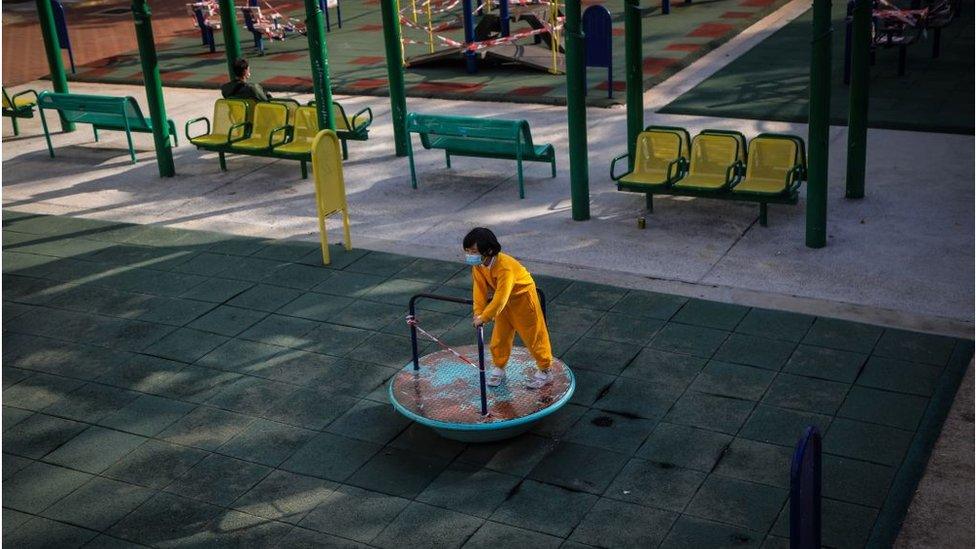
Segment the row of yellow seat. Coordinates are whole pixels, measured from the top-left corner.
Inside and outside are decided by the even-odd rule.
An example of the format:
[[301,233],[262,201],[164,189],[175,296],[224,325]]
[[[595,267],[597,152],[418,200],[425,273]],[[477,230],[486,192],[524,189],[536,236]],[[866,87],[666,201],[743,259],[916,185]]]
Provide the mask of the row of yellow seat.
[[[188,140],[199,149],[218,152],[221,170],[226,170],[225,154],[230,153],[298,160],[301,164],[302,178],[307,177],[307,163],[310,159],[312,142],[319,131],[318,115],[314,102],[304,107],[294,100],[277,100],[270,102],[257,102],[235,99],[220,99],[215,102],[212,120],[202,117],[186,122],[185,130]],[[336,133],[342,144],[343,159],[347,157],[346,139],[366,140],[368,134],[368,128],[372,121],[372,114],[369,108],[359,112],[350,119],[341,105],[333,103],[333,114],[336,125]],[[205,133],[194,135],[190,133],[191,126],[201,122],[206,124]]]
[[629,157],[626,153],[613,159],[611,166],[611,178],[617,182],[618,190],[646,194],[648,211],[653,209],[652,195],[657,194],[695,196],[756,202],[760,203],[760,223],[766,225],[767,203],[796,203],[799,185],[806,180],[806,158],[804,142],[800,137],[794,135],[763,133],[748,141],[741,132],[721,130],[704,130],[692,139],[686,129],[667,126],[649,126],[637,136],[632,170],[619,176],[614,172],[617,162]]

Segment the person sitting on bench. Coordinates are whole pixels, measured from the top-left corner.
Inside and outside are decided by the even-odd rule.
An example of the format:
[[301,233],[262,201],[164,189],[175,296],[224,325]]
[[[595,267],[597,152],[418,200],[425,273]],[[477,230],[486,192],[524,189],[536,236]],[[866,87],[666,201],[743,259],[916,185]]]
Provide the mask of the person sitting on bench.
[[244,58],[239,58],[234,62],[233,67],[235,78],[231,81],[222,85],[221,90],[222,96],[226,99],[237,99],[252,100],[262,102],[267,102],[272,100],[271,96],[264,91],[260,84],[249,82],[250,76],[249,62]]

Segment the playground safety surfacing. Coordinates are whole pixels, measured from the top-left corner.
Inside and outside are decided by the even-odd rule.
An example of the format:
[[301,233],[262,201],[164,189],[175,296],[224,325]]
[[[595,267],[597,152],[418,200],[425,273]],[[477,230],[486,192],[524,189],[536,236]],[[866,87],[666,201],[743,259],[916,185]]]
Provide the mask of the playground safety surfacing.
[[[75,218],[42,216],[8,210],[3,213],[3,539],[11,547],[125,546],[119,539],[152,546],[329,547],[555,547],[563,543],[619,547],[787,547],[788,460],[802,427],[817,424],[824,437],[824,544],[836,548],[889,543],[897,528],[973,349],[972,342],[848,322],[538,276],[547,294],[554,352],[573,368],[577,383],[572,402],[516,439],[480,445],[445,440],[395,413],[387,398],[387,382],[411,357],[404,317],[408,296],[422,292],[468,296],[469,275],[463,264],[335,247],[332,267],[322,267],[316,242],[275,241]],[[424,303],[424,326],[453,346],[471,344],[470,312],[454,304]]]
[[[670,15],[662,16],[658,5],[648,5],[643,22],[644,84],[646,89],[662,81],[784,4],[788,0],[720,0],[684,2],[673,1]],[[566,92],[565,76],[521,68],[485,67],[478,74],[468,75],[460,58],[456,63],[407,68],[405,76],[407,96],[559,104],[565,104]],[[388,86],[379,2],[375,0],[349,1],[342,2],[343,27],[337,28],[334,10],[331,15],[333,26],[327,37],[330,70],[335,93],[353,95],[388,95]],[[186,17],[186,33],[166,43],[156,44],[162,79],[166,86],[216,88],[227,80],[227,65],[220,32],[215,33],[218,51],[211,53],[201,42],[200,34],[190,17]],[[271,91],[312,91],[306,37],[294,33],[282,41],[266,41],[266,55],[259,56],[249,32],[240,24],[239,29],[243,52],[251,61],[253,78]],[[613,19],[613,38],[614,91],[612,100],[607,98],[607,73],[605,68],[588,69],[588,101],[594,105],[622,104],[625,96],[623,5],[622,0],[610,0],[605,2],[583,2],[587,4],[603,3],[611,11]],[[72,79],[88,82],[142,84],[142,73],[137,51],[85,64]],[[272,2],[281,12],[304,20],[303,8],[296,2]],[[427,53],[425,45],[408,44],[404,51],[406,57]],[[459,29],[446,32],[454,39],[460,39]],[[522,29],[526,23],[517,23],[512,30]],[[420,34],[407,36],[417,40],[425,38]]]

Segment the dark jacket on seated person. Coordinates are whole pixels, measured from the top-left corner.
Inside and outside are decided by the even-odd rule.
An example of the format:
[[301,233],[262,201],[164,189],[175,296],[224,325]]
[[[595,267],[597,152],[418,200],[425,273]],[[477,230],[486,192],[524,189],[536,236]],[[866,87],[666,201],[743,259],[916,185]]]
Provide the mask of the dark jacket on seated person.
[[258,84],[235,79],[221,86],[221,92],[223,97],[227,99],[240,99],[260,101],[265,102],[271,100],[271,96],[264,91],[262,87]]

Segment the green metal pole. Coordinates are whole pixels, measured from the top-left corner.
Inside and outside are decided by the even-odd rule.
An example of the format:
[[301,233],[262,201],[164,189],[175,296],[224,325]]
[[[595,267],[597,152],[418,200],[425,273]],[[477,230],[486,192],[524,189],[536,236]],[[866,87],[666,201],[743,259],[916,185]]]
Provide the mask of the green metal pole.
[[397,0],[381,0],[382,21],[383,25],[389,90],[391,105],[391,112],[394,128],[395,155],[401,157],[407,155],[407,137],[405,124],[406,116],[406,101],[403,62]]
[[625,39],[625,51],[627,103],[627,133],[628,161],[629,169],[633,170],[636,142],[638,135],[643,129],[644,120],[643,111],[643,66],[642,43],[642,20],[639,8],[639,0],[625,0],[624,11]]
[[851,39],[852,43],[851,78],[849,93],[848,142],[847,151],[846,197],[854,199],[864,198],[867,145],[867,134],[870,74],[869,54],[871,28],[872,0],[857,0],[854,6]]
[[319,127],[335,130],[335,122],[332,110],[332,94],[327,46],[324,27],[323,15],[317,0],[305,0],[306,16],[306,32],[308,41],[313,85]]
[[235,5],[233,0],[219,0],[219,7],[222,32],[228,68],[228,73],[231,80],[235,78],[233,67],[233,63],[242,56],[236,20]]
[[590,219],[590,210],[588,180],[588,169],[585,88],[585,77],[583,36],[581,30],[581,0],[567,0],[565,4],[565,56],[567,91],[568,132],[569,142],[572,218],[578,221]]
[[[36,0],[41,31],[48,62],[54,92],[65,93],[69,91],[58,39],[52,7],[49,0]],[[74,123],[61,118],[61,124],[63,132],[70,132],[75,130]]]
[[151,22],[151,11],[147,0],[133,0],[132,6],[137,40],[150,115],[153,127],[153,135],[158,169],[161,177],[171,177],[175,175],[175,170],[170,142],[169,128],[166,113],[163,93]]
[[806,224],[806,246],[813,248],[820,248],[826,246],[827,188],[829,140],[829,124],[831,81],[831,45],[832,33],[830,0],[814,0],[809,93],[808,141],[809,147]]

